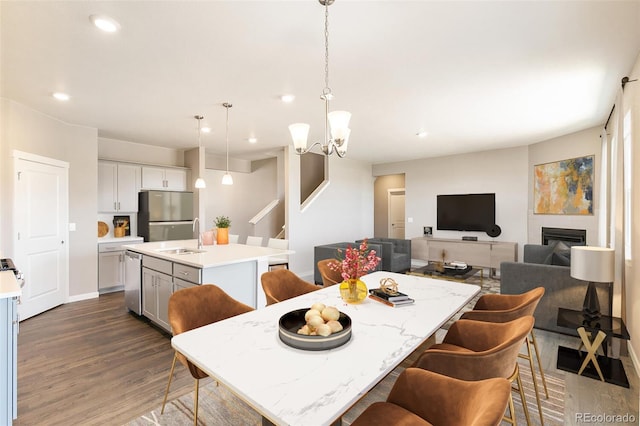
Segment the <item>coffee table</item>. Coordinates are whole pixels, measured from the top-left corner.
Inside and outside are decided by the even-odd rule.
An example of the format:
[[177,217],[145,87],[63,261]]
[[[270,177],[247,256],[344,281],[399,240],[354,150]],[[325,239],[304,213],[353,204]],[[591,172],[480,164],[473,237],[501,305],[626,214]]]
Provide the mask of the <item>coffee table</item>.
[[[368,288],[378,288],[381,278],[393,278],[399,285],[399,289],[415,299],[415,304],[396,308],[368,299],[357,305],[348,305],[341,300],[337,286],[332,286],[174,336],[171,341],[174,348],[183,354],[213,379],[225,386],[263,416],[263,424],[318,426],[340,424],[342,415],[464,306],[480,291],[479,286],[462,283],[453,283],[422,277],[379,271],[362,277]],[[287,346],[278,338],[278,318],[293,310],[309,307],[317,301],[335,307],[352,319],[352,339],[342,346],[325,351],[305,351]]]
[[465,269],[450,269],[446,268],[441,272],[438,267],[438,264],[434,262],[430,262],[425,266],[414,269],[409,272],[410,274],[420,276],[427,276],[435,278],[457,281],[464,281],[480,272],[481,280],[483,277],[483,268],[476,268],[469,266]]

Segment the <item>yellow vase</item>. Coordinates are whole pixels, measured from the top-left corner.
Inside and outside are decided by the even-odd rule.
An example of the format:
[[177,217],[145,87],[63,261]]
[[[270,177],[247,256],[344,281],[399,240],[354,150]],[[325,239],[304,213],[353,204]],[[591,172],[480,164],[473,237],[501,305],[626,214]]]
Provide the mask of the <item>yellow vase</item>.
[[341,298],[346,302],[352,304],[356,304],[362,302],[367,296],[368,291],[365,283],[359,279],[350,279],[342,282],[339,287]]

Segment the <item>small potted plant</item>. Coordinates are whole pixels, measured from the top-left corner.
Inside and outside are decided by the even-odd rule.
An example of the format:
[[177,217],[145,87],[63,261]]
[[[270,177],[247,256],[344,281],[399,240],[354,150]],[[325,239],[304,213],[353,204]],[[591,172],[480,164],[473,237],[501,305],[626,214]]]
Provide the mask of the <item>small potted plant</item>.
[[229,239],[228,234],[229,228],[231,224],[231,221],[228,216],[221,215],[223,216],[217,216],[214,221],[214,224],[217,229],[217,235],[216,239],[218,244],[228,244]]

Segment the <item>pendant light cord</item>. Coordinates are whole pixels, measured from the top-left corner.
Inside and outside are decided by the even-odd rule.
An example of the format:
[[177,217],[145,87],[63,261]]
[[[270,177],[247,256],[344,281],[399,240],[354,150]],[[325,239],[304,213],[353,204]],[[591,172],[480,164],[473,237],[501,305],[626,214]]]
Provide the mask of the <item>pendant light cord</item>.
[[233,105],[230,103],[226,102],[222,104],[226,109],[226,174],[229,174],[229,140],[228,136],[229,124],[229,110]]
[[231,105],[225,105],[226,109],[226,169],[227,175],[229,172],[229,143],[228,139],[229,119],[229,109]]

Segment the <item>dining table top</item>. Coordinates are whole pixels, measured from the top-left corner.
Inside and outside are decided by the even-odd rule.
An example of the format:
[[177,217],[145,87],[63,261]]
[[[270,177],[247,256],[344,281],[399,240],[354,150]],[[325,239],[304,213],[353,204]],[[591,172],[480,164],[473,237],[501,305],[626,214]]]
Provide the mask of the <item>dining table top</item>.
[[[329,425],[340,419],[343,414],[472,299],[481,289],[476,285],[381,271],[376,271],[361,278],[370,289],[379,287],[380,279],[393,278],[399,285],[398,290],[409,295],[416,303],[399,307],[392,307],[368,298],[359,304],[347,304],[341,299],[338,285],[328,287],[180,334],[172,338],[172,346],[215,380],[225,386],[269,421],[279,425]],[[297,349],[287,345],[279,338],[279,319],[288,312],[311,307],[315,302],[333,306],[351,318],[352,326],[351,339],[343,345],[329,350],[313,351]]]

